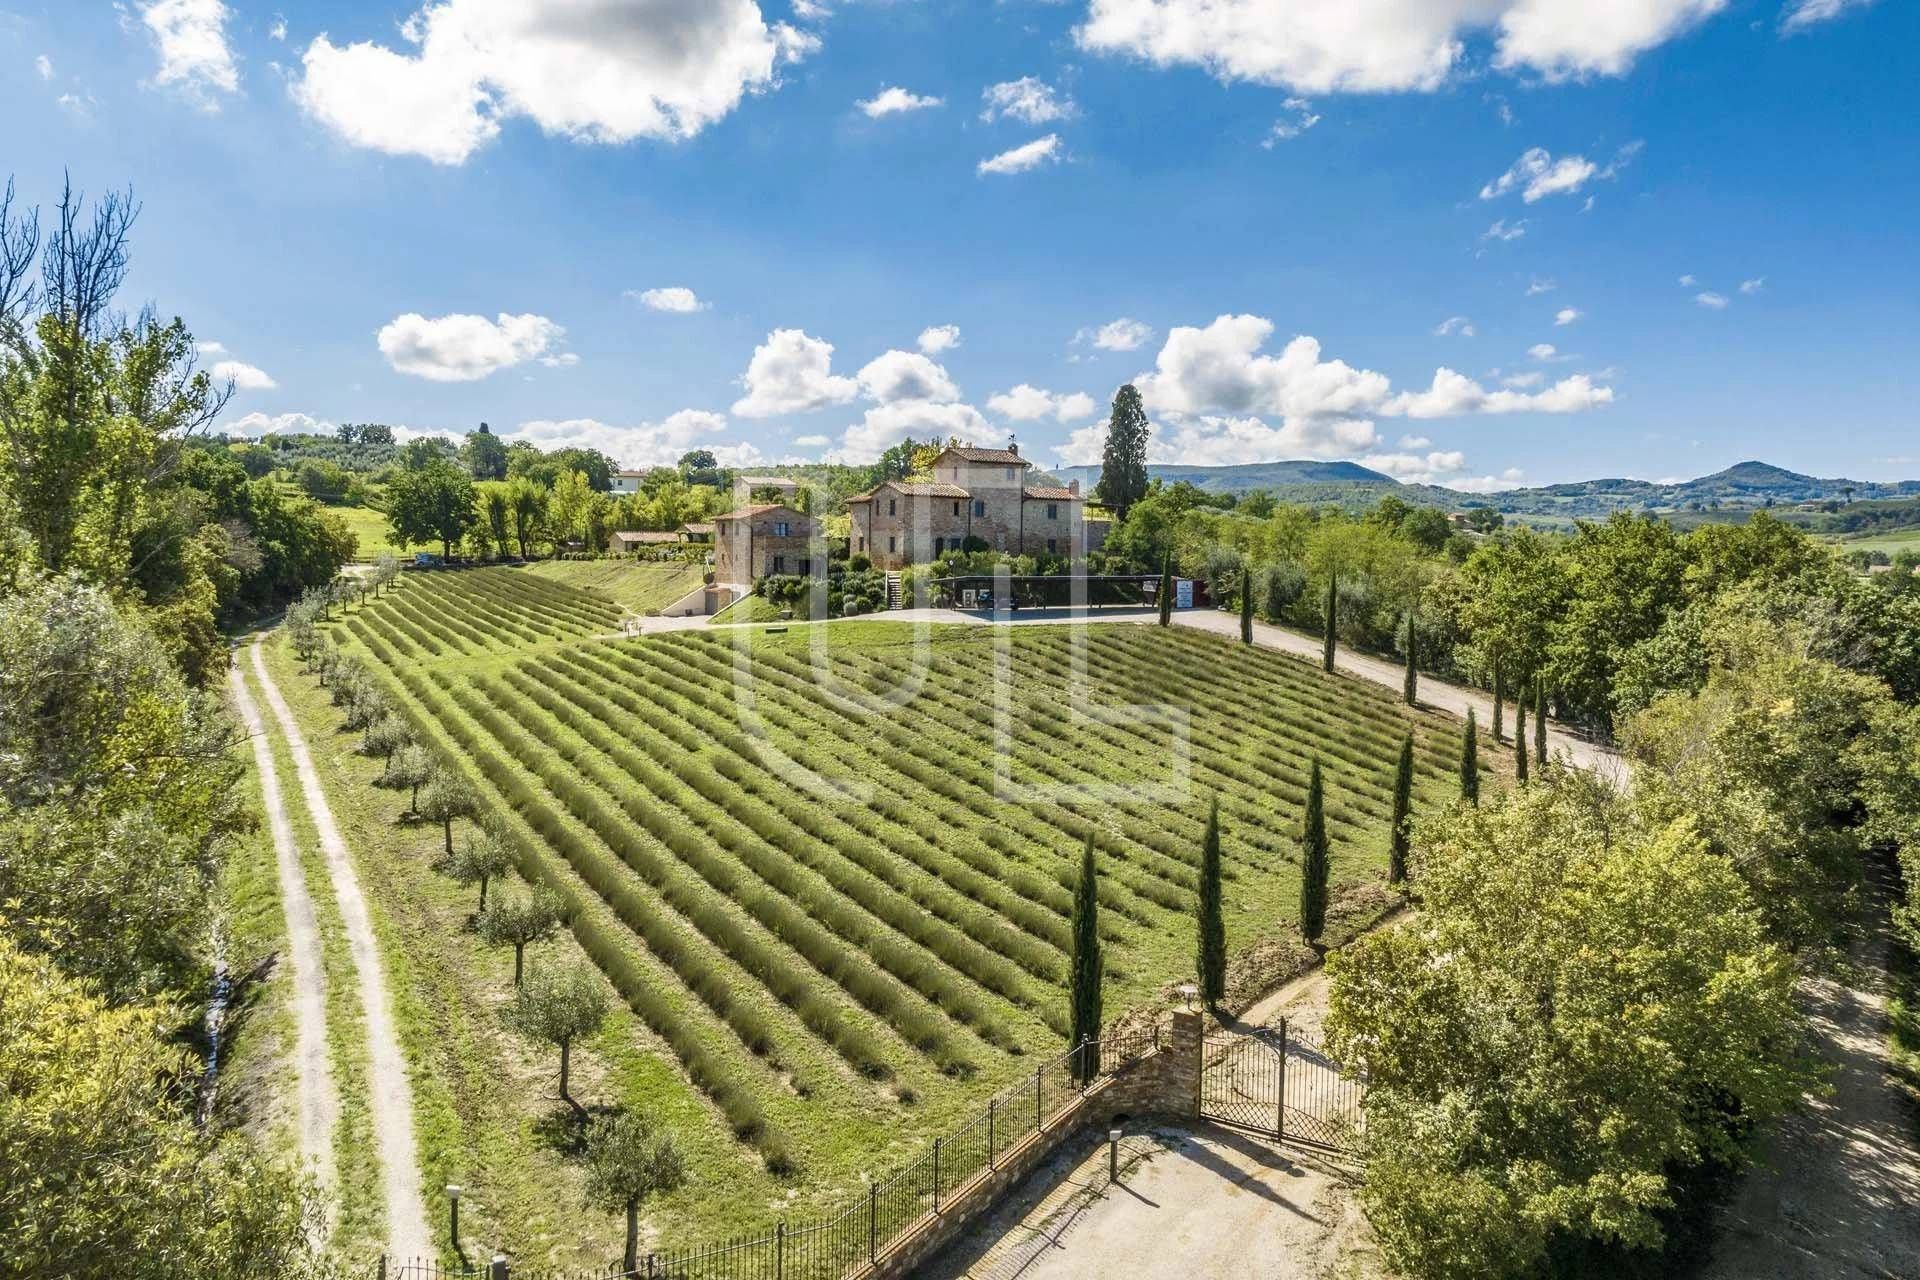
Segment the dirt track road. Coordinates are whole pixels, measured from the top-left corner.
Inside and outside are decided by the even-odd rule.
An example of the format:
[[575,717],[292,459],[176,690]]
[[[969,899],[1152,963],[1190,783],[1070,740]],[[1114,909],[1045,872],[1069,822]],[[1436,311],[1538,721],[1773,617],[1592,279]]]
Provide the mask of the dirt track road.
[[1831,1065],[1831,1095],[1810,1097],[1769,1136],[1738,1198],[1724,1211],[1713,1263],[1703,1274],[1710,1280],[1842,1280],[1847,1277],[1920,1279],[1920,1118],[1889,1072],[1886,990],[1892,947],[1886,910],[1892,892],[1884,877],[1872,881],[1875,898],[1867,925],[1851,949],[1852,972],[1843,979],[1825,976],[1803,980],[1800,994],[1821,1054]]
[[314,825],[345,930],[359,993],[369,1053],[369,1105],[384,1182],[388,1252],[399,1260],[429,1259],[435,1248],[424,1217],[421,1176],[416,1155],[410,1082],[393,1017],[383,968],[368,909],[350,853],[334,819],[305,740],[290,709],[273,682],[257,641],[250,649],[257,682],[292,756],[306,805]]
[[237,661],[229,672],[231,694],[251,743],[276,859],[278,884],[288,942],[286,959],[296,1037],[294,1056],[301,1158],[325,1194],[333,1191],[335,1174],[333,1136],[340,1104],[327,1051],[326,989],[320,930],[286,809],[265,724]]

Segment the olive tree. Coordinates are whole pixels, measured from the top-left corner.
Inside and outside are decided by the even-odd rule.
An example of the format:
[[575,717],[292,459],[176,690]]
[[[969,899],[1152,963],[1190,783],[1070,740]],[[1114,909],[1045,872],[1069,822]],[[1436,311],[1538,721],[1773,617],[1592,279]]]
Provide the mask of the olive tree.
[[603,978],[587,965],[543,967],[517,989],[512,1000],[500,1012],[507,1029],[526,1039],[555,1046],[560,1050],[559,1097],[584,1118],[585,1111],[569,1092],[571,1048],[576,1041],[598,1032],[611,1006]]
[[595,1122],[586,1139],[586,1192],[589,1202],[608,1211],[625,1213],[626,1230],[622,1269],[626,1274],[638,1271],[638,1233],[640,1208],[648,1198],[674,1190],[685,1178],[685,1158],[673,1135],[660,1131],[650,1116],[639,1112],[625,1111]]

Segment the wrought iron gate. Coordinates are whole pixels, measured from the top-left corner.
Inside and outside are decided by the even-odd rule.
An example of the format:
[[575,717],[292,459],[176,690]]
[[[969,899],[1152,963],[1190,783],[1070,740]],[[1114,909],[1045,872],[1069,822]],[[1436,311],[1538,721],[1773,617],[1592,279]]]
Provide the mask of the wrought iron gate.
[[1292,1031],[1283,1020],[1276,1028],[1263,1028],[1250,1032],[1215,1032],[1204,1037],[1199,1108],[1203,1118],[1273,1136],[1281,1140],[1336,1151],[1352,1151],[1363,1123],[1364,1077],[1345,1072],[1322,1048],[1317,1039]]

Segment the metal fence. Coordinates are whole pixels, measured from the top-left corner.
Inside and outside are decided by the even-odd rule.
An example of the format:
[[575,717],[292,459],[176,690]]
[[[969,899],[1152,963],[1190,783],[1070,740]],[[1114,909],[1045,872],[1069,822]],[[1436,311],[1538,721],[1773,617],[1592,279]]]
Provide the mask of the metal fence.
[[[886,1176],[869,1178],[865,1196],[815,1220],[776,1224],[770,1233],[690,1249],[649,1254],[635,1272],[609,1271],[600,1275],[612,1280],[838,1280],[860,1271],[968,1189],[970,1183],[996,1170],[1009,1150],[1047,1128],[1082,1097],[1091,1085],[1159,1049],[1163,1030],[1158,1022],[1090,1040],[1041,1065],[1028,1077],[989,1099],[986,1107],[958,1130],[935,1140],[917,1160]],[[438,1263],[414,1262],[391,1267],[382,1259],[378,1280],[466,1280],[481,1277],[508,1280],[505,1264],[442,1268]],[[511,1280],[559,1280],[515,1266],[511,1267]]]

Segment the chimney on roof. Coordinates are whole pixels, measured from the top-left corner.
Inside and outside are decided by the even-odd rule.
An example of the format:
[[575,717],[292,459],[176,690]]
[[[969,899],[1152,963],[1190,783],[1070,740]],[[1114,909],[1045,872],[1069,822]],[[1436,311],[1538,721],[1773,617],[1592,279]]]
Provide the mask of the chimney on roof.
[[1008,452],[1018,457],[1018,450],[1017,441],[1010,438],[1008,445]]
[[1080,493],[1080,482],[1077,478],[1070,481],[1067,487],[1069,493],[1078,496]]

